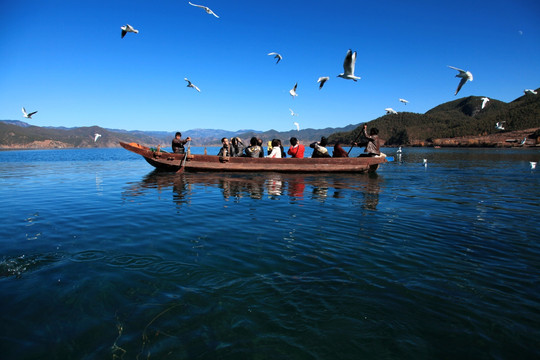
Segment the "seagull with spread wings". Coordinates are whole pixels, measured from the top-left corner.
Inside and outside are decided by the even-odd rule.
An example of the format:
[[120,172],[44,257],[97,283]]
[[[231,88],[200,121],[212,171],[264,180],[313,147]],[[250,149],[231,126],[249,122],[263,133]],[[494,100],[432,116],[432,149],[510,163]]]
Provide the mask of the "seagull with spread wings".
[[456,77],[460,77],[461,79],[456,90],[455,95],[459,92],[463,85],[468,81],[473,81],[473,76],[471,72],[470,71],[466,71],[452,66],[447,66],[450,68],[459,71],[459,72],[456,76]]
[[125,36],[128,32],[137,33],[140,31],[135,29],[131,26],[132,25],[127,24],[121,27],[122,32],[121,33],[121,38],[124,38]]
[[96,141],[100,138],[98,137],[101,137],[101,134],[97,133],[95,133],[94,136],[94,142],[98,142]]
[[385,108],[386,114],[397,114],[397,113],[394,109],[390,108]]
[[329,80],[329,77],[319,77],[317,81],[319,84],[319,91],[324,86],[325,82]]
[[350,48],[346,55],[343,65],[344,71],[343,73],[338,75],[337,77],[340,77],[346,79],[350,79],[354,81],[361,79],[361,78],[354,75],[356,58],[357,52],[352,52]]
[[296,92],[297,86],[299,84],[295,83],[294,87],[289,91],[290,95],[294,98],[293,99],[297,96],[298,96]]
[[402,98],[400,98],[399,101],[405,104],[406,106],[408,102],[410,102]]
[[22,111],[24,118],[32,119],[32,115],[33,115],[38,112],[36,111],[29,113],[27,113],[24,107],[22,107]]
[[209,8],[205,6],[201,5],[197,5],[190,2],[188,2],[190,5],[201,8],[205,10],[207,14],[213,15],[217,18],[219,18],[220,17],[216,14]]
[[272,53],[268,53],[267,55],[272,56],[274,56],[275,59],[277,59],[276,64],[278,64],[282,59],[283,58],[281,54],[274,52],[270,52]]
[[482,104],[481,108],[484,109],[488,101],[490,101],[490,99],[486,97],[482,97],[481,100],[482,100]]

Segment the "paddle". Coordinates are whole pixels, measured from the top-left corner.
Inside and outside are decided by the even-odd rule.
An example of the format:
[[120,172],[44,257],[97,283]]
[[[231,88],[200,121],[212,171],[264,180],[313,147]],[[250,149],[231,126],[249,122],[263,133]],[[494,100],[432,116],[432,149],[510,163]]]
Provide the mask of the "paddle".
[[184,169],[184,167],[188,154],[190,150],[191,141],[188,141],[188,148],[184,155],[184,157],[182,161],[180,169],[176,172],[178,173],[182,173]]
[[354,144],[358,142],[359,140],[364,134],[363,130],[361,130],[359,135],[358,136],[353,142],[350,149],[349,150],[347,154],[349,155],[351,151],[354,147]]

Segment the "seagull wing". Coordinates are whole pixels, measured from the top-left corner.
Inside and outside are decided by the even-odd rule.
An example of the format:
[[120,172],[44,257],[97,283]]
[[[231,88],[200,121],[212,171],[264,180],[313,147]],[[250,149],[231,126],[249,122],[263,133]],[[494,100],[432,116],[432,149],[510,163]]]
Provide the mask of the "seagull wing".
[[187,84],[188,88],[190,86],[192,86],[192,85],[191,81],[186,78],[183,79],[188,82],[188,86]]
[[39,111],[35,111],[30,113],[29,112],[28,117],[30,117],[38,112]]
[[452,66],[448,66],[449,68],[459,71],[461,75],[462,73],[465,74],[466,72],[466,71]]
[[204,9],[206,8],[205,6],[194,4],[190,2],[188,2],[190,5]]
[[355,64],[356,58],[356,52],[357,51],[353,52],[349,49],[347,53],[343,64],[344,72],[347,75],[354,75]]
[[212,9],[206,8],[208,9],[207,12],[209,11],[209,14],[211,14],[215,16],[217,18],[218,18],[220,17],[211,10]]
[[22,107],[22,112],[24,116],[25,117],[29,116],[28,115],[24,107]]
[[122,28],[121,37],[122,38],[124,38],[127,33],[127,31],[123,29]]
[[200,90],[197,86],[193,85],[192,85],[195,89],[196,90],[199,92],[200,92]]
[[465,83],[466,83],[467,79],[466,77],[464,78],[462,78],[459,83],[457,89],[455,93],[456,96],[460,90]]

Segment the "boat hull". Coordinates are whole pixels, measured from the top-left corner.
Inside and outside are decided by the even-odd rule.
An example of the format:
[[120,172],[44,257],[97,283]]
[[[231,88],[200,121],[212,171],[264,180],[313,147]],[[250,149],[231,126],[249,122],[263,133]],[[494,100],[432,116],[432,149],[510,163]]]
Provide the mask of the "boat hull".
[[120,142],[121,146],[130,151],[140,155],[151,165],[161,171],[178,171],[182,168],[186,171],[209,171],[232,172],[270,172],[293,173],[354,173],[375,172],[381,164],[387,161],[385,156],[373,157],[329,158],[305,158],[301,159],[291,158],[279,158],[220,157],[213,155],[177,154],[159,151],[133,143]]

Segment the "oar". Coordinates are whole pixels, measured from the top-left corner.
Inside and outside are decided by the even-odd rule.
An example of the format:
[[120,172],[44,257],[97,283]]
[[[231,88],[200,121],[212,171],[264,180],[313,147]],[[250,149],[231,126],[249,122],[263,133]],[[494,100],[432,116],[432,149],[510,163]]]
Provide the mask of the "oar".
[[188,148],[184,155],[185,155],[182,161],[180,169],[176,172],[178,173],[182,173],[183,172],[185,163],[190,149],[191,141],[188,141]]
[[347,154],[349,155],[354,146],[354,143],[357,143],[359,140],[362,135],[363,137],[363,128],[362,130],[358,136],[352,144],[350,149],[349,150]]

